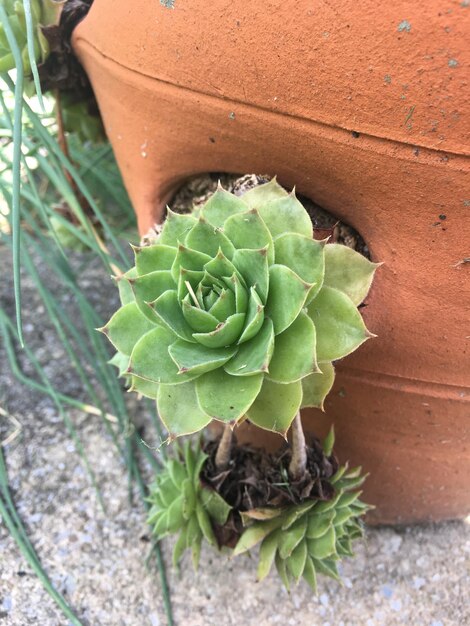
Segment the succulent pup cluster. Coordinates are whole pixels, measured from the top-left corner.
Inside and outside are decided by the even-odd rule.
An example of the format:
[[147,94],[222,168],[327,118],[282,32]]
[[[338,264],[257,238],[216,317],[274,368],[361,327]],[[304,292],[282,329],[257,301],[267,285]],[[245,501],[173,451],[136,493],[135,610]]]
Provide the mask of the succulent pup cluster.
[[283,509],[255,510],[245,513],[244,519],[252,522],[240,538],[233,555],[242,554],[259,544],[258,580],[265,579],[274,564],[285,586],[289,590],[291,581],[297,584],[302,578],[316,591],[318,573],[339,580],[337,564],[342,557],[353,556],[352,545],[354,540],[363,536],[363,527],[359,518],[372,508],[360,501],[360,492],[354,490],[366,480],[361,474],[361,467],[350,470],[345,466],[341,466],[331,480],[336,495],[330,501],[318,501],[312,500]]
[[118,352],[114,362],[129,379],[132,389],[157,400],[158,412],[172,438],[200,430],[213,419],[233,426],[248,418],[256,426],[285,435],[300,407],[321,406],[335,379],[332,362],[352,352],[370,336],[357,308],[368,292],[376,265],[349,248],[315,240],[310,217],[294,193],[288,193],[273,180],[237,197],[220,188],[202,208],[190,214],[177,214],[170,211],[157,241],[148,247],[135,248],[135,266],[119,280],[122,305],[103,329]]
[[[299,504],[282,507],[268,507],[239,512],[245,528],[231,554],[236,557],[259,546],[258,580],[264,580],[274,564],[287,590],[293,581],[296,585],[302,578],[316,591],[317,573],[339,580],[337,565],[340,559],[347,556],[353,556],[352,547],[354,540],[363,536],[363,527],[359,518],[371,507],[360,501],[358,489],[365,479],[360,468],[349,470],[347,466],[341,466],[330,480],[333,495],[331,499],[324,501],[311,499]],[[167,462],[151,486],[149,500],[152,504],[148,520],[158,540],[170,534],[178,534],[173,553],[173,564],[177,565],[185,549],[191,549],[194,567],[198,566],[201,544],[204,539],[212,546],[217,546],[213,525],[225,525],[232,508],[215,490],[202,484],[200,477],[207,455],[198,448],[193,449],[187,440],[183,447],[178,449],[176,457]],[[329,448],[325,453],[331,454],[333,440],[330,435],[323,444]]]

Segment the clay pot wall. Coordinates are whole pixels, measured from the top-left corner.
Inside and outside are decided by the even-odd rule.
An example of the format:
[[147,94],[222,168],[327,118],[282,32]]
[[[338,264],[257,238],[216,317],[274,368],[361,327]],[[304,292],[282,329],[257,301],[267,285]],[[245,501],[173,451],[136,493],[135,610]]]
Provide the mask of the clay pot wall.
[[379,335],[338,366],[337,382],[326,403],[326,414],[310,411],[304,417],[307,427],[324,433],[331,421],[335,422],[339,455],[371,472],[364,498],[377,506],[371,521],[398,522],[459,517],[470,513],[470,339],[469,304],[470,240],[469,107],[468,86],[470,6],[451,0],[419,2],[399,0],[389,5],[368,0],[242,2],[238,0],[161,0],[95,0],[89,14],[74,32],[74,47],[91,79],[108,133],[137,213],[141,234],[161,218],[165,202],[185,177],[207,171],[275,173],[282,184],[293,187],[356,228],[369,244],[373,260],[384,261],[363,312],[368,327]]

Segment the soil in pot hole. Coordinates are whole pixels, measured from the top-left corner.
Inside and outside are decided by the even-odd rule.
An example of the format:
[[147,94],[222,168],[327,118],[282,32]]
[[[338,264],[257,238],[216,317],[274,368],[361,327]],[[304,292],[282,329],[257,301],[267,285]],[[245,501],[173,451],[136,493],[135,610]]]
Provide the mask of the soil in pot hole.
[[233,509],[225,525],[221,526],[215,525],[214,529],[219,545],[234,547],[244,529],[242,518],[243,512],[267,507],[278,508],[311,500],[327,501],[334,497],[336,491],[330,481],[339,468],[338,460],[333,454],[329,456],[325,455],[322,446],[316,438],[312,438],[307,450],[307,472],[303,479],[297,482],[290,480],[288,469],[291,458],[291,449],[287,444],[280,450],[275,453],[269,453],[261,449],[246,445],[237,445],[234,437],[229,465],[224,471],[217,469],[215,460],[219,439],[207,443],[204,449],[208,457],[201,474],[201,479],[206,485],[215,489]]
[[[207,174],[195,176],[188,180],[176,193],[169,203],[170,210],[177,213],[188,213],[195,207],[203,205],[216,190],[219,183],[228,191],[238,196],[242,195],[254,187],[261,185],[271,180],[271,176],[263,175],[249,174],[241,176],[236,174],[216,173],[207,173]],[[333,215],[306,197],[298,195],[299,199],[307,211],[313,224],[315,239],[323,239],[330,237],[330,243],[340,243],[355,250],[370,260],[370,255],[368,247],[361,235],[349,225],[340,221]],[[151,231],[148,235],[143,238],[143,244],[150,241],[154,238],[155,232]]]

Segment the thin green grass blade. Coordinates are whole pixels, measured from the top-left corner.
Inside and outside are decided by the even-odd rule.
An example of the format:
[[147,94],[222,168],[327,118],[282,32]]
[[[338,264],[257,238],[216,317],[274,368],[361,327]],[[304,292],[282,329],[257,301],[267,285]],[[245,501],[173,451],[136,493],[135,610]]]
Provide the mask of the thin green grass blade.
[[[20,50],[18,46],[6,12],[4,6],[0,3],[0,20],[3,24],[5,33],[14,58],[17,72],[16,83],[13,88],[15,100],[13,132],[13,161],[12,166],[13,182],[12,205],[12,214],[13,266],[14,290],[16,314],[16,320],[20,345],[24,345],[21,312],[21,287],[20,264],[21,231],[20,224],[20,201],[21,167],[22,122],[23,100],[24,69]],[[5,76],[6,80],[13,86],[9,77]]]
[[23,0],[23,4],[25,15],[27,38],[27,43],[28,55],[36,93],[39,104],[43,112],[45,112],[45,110],[39,76],[36,61],[34,47],[34,42],[33,23],[30,0]]

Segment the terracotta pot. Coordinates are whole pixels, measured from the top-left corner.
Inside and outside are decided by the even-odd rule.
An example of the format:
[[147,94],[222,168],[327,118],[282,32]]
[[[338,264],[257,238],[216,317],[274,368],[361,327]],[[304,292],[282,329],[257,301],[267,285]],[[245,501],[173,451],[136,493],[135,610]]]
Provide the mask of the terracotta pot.
[[[74,46],[91,79],[112,145],[136,210],[142,234],[162,217],[163,204],[186,176],[209,171],[276,173],[281,184],[292,186],[356,228],[368,243],[374,260],[385,261],[363,311],[369,328],[379,335],[338,366],[337,384],[326,403],[326,413],[310,412],[304,417],[308,428],[325,432],[331,420],[336,424],[339,455],[371,472],[364,497],[377,506],[372,520],[390,523],[461,517],[470,512],[470,459],[469,262],[470,221],[468,139],[470,117],[468,91],[469,48],[463,21],[470,18],[469,4],[446,0],[419,3],[401,0],[386,5],[370,0],[353,0],[250,3],[241,1],[165,0],[95,0],[90,13],[74,32]],[[266,439],[248,428],[246,436]]]

